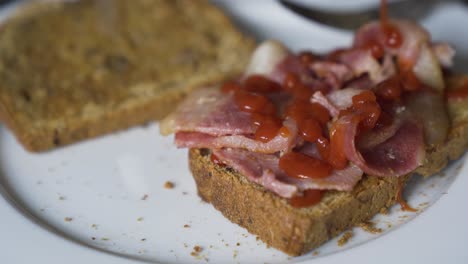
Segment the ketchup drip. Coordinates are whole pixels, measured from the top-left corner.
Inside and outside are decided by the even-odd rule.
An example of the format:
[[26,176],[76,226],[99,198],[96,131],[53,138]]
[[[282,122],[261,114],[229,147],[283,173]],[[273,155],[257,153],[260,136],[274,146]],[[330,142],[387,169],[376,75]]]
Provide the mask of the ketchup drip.
[[381,0],[380,13],[380,21],[381,27],[385,37],[385,41],[384,43],[387,47],[394,48],[398,48],[402,45],[403,39],[401,33],[397,27],[391,24],[390,19],[389,21],[388,10],[387,1],[385,0]]
[[[404,40],[402,35],[399,29],[395,25],[390,22],[388,14],[388,8],[386,0],[381,0],[380,13],[380,22],[383,33],[385,37],[384,44],[387,47],[391,48],[396,49],[400,48]],[[423,84],[421,82],[414,73],[412,69],[415,63],[414,61],[405,61],[399,60],[399,76],[404,90],[409,91],[415,91],[423,88]]]
[[299,208],[308,207],[321,201],[324,191],[320,190],[308,190],[304,191],[302,196],[295,196],[290,199],[290,203],[292,207]]
[[403,190],[404,186],[404,181],[403,179],[399,179],[398,188],[396,198],[397,201],[400,205],[402,210],[405,211],[413,212],[417,212],[417,209],[415,209],[408,204],[404,199],[402,195]]
[[387,1],[385,0],[381,0],[380,11],[380,22],[382,26],[387,25],[389,23],[388,10]]
[[279,134],[282,136],[288,136],[288,129],[282,126],[282,122],[276,115],[277,109],[270,99],[266,95],[267,93],[278,92],[282,90],[282,86],[260,75],[252,75],[241,83],[235,82],[226,82],[221,89],[226,93],[232,92],[234,95],[234,99],[238,107],[241,111],[250,113],[252,116],[252,122],[257,128],[254,137],[257,140],[265,143],[270,141]]

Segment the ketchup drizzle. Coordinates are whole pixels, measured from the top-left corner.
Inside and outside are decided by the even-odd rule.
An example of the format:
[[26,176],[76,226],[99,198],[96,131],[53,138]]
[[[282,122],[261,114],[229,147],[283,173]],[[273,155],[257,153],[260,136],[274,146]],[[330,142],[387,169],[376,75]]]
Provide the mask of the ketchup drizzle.
[[405,183],[403,179],[399,179],[398,186],[398,188],[396,198],[397,201],[400,205],[402,210],[405,211],[413,212],[417,212],[418,210],[410,206],[403,197],[402,194],[404,186],[404,182]]
[[[345,138],[348,132],[345,125],[335,122],[328,128],[328,124],[331,119],[328,110],[321,105],[310,102],[310,98],[314,92],[321,88],[316,87],[312,88],[303,83],[300,77],[292,72],[286,74],[282,85],[260,75],[253,75],[242,81],[228,82],[221,88],[224,93],[232,93],[239,110],[250,114],[252,123],[256,128],[253,138],[258,141],[266,143],[278,136],[286,137],[290,136],[291,131],[282,124],[288,119],[294,120],[297,125],[299,136],[305,141],[315,144],[320,154],[319,158],[311,157],[293,150],[282,155],[279,160],[279,166],[289,177],[301,179],[327,178],[334,169],[344,169],[349,162],[345,154]],[[373,91],[368,90],[357,95],[352,98],[353,103],[350,107],[340,112],[338,118],[349,116],[352,123],[358,127],[358,134],[379,127],[385,126],[391,123],[392,117],[381,109],[379,102],[391,104],[400,100],[404,92],[411,92],[424,87],[412,70],[412,64],[399,61],[400,69],[396,75],[379,84]],[[352,49],[361,49],[368,50],[376,60],[380,60],[384,57],[386,48],[395,49],[400,48],[404,40],[400,31],[396,25],[390,21],[388,12],[387,1],[381,0],[380,13],[380,30],[377,34]],[[292,197],[289,201],[292,207],[306,207],[320,202],[324,192],[317,190],[306,190],[300,195]],[[350,51],[350,49],[340,49],[330,53],[326,57],[321,57],[309,52],[302,52],[297,55],[300,63],[306,67],[318,60],[339,61],[342,54]],[[270,98],[272,93],[287,93],[292,98],[281,114]],[[468,97],[468,79],[464,84],[464,88],[447,94],[448,98]],[[403,210],[414,211],[402,198],[403,181],[400,181],[396,198],[401,205]],[[210,158],[215,164],[224,165],[213,153]]]

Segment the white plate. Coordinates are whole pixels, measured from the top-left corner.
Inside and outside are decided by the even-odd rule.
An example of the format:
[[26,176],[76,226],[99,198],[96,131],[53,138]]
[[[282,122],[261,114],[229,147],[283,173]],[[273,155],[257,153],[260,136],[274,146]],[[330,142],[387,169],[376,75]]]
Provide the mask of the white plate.
[[[349,261],[392,263],[397,261],[435,263],[462,263],[468,261],[468,252],[465,246],[468,242],[468,215],[463,202],[468,199],[468,168],[462,168],[463,159],[452,164],[448,170],[427,180],[415,178],[405,192],[410,204],[420,209],[416,214],[403,212],[395,205],[388,215],[379,215],[374,221],[384,232],[379,235],[368,234],[359,228],[354,229],[355,236],[343,247],[338,247],[336,238],[318,249],[316,255],[310,254],[297,258],[291,258],[276,250],[269,248],[241,228],[231,223],[209,205],[201,202],[187,167],[186,150],[176,150],[172,143],[172,137],[165,138],[158,135],[156,124],[117,133],[43,154],[32,154],[25,151],[5,128],[0,128],[0,189],[3,198],[0,197],[0,263],[139,263],[139,260],[162,263],[281,263],[285,262],[322,263],[342,263]],[[218,1],[244,28],[262,38],[278,38],[295,49],[306,48],[322,51],[347,44],[350,40],[350,34],[317,25],[291,14],[272,1]],[[442,7],[424,23],[433,28],[436,39],[443,37],[457,43],[466,43],[468,39],[448,23],[468,23],[468,12],[453,5]],[[191,254],[196,244],[204,249],[196,257]],[[166,181],[175,183],[174,189],[163,188]]]

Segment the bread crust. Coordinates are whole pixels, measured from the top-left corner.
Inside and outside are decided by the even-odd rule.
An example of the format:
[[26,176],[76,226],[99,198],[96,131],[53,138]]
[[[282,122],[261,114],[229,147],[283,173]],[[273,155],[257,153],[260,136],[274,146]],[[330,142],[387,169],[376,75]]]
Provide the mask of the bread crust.
[[[321,202],[311,207],[298,209],[290,206],[287,200],[278,196],[258,185],[250,182],[242,175],[232,169],[214,164],[210,159],[210,149],[189,149],[189,166],[196,183],[199,196],[205,201],[211,204],[231,221],[245,228],[251,233],[256,235],[268,245],[293,256],[303,255],[344,231],[363,222],[368,220],[383,209],[391,206],[395,203],[400,181],[406,182],[411,175],[399,177],[376,177],[365,175],[351,192],[345,192],[331,191],[327,192]],[[441,145],[428,147],[425,164],[414,172],[425,175],[432,175],[444,168],[449,160],[457,159],[464,153],[468,145],[468,100],[450,103],[448,108],[452,126],[446,143]]]
[[30,151],[43,151],[151,121],[160,119],[173,110],[179,101],[194,88],[232,78],[243,71],[254,47],[254,42],[239,32],[223,13],[207,1],[195,1],[165,0],[159,1],[137,0],[131,1],[123,0],[107,1],[92,0],[88,1],[54,1],[28,4],[1,26],[0,42],[0,117],[14,133],[19,141]]
[[245,228],[251,233],[256,235],[269,246],[276,248],[292,256],[296,256],[306,253],[347,229],[369,219],[376,214],[383,208],[391,206],[394,202],[398,189],[398,178],[390,178],[364,177],[352,192],[343,192],[333,191],[327,192],[320,203],[309,208],[294,208],[290,206],[287,200],[276,195],[255,184],[250,183],[246,178],[235,171],[218,166],[210,161],[209,150],[205,149],[190,149],[189,154],[189,166],[196,183],[199,196],[205,201],[210,203],[226,217],[231,221]]

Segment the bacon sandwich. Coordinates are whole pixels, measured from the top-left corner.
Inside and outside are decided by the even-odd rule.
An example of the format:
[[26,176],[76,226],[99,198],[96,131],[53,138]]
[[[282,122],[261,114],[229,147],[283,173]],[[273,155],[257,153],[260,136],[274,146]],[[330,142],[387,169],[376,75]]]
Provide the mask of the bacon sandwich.
[[307,52],[293,53],[277,41],[266,41],[257,47],[243,76],[219,86],[196,90],[170,115],[160,124],[161,134],[175,133],[175,144],[181,148],[189,148],[189,164],[201,198],[210,203],[226,217],[256,235],[268,245],[294,256],[306,253],[347,229],[371,218],[382,210],[400,202],[405,210],[412,210],[401,197],[401,190],[411,174],[417,173],[428,176],[438,172],[446,166],[448,161],[460,157],[468,145],[468,78],[449,74],[454,51],[449,44],[432,42],[428,32],[413,22],[383,18],[379,21],[366,24],[356,32],[352,46],[322,55]]

